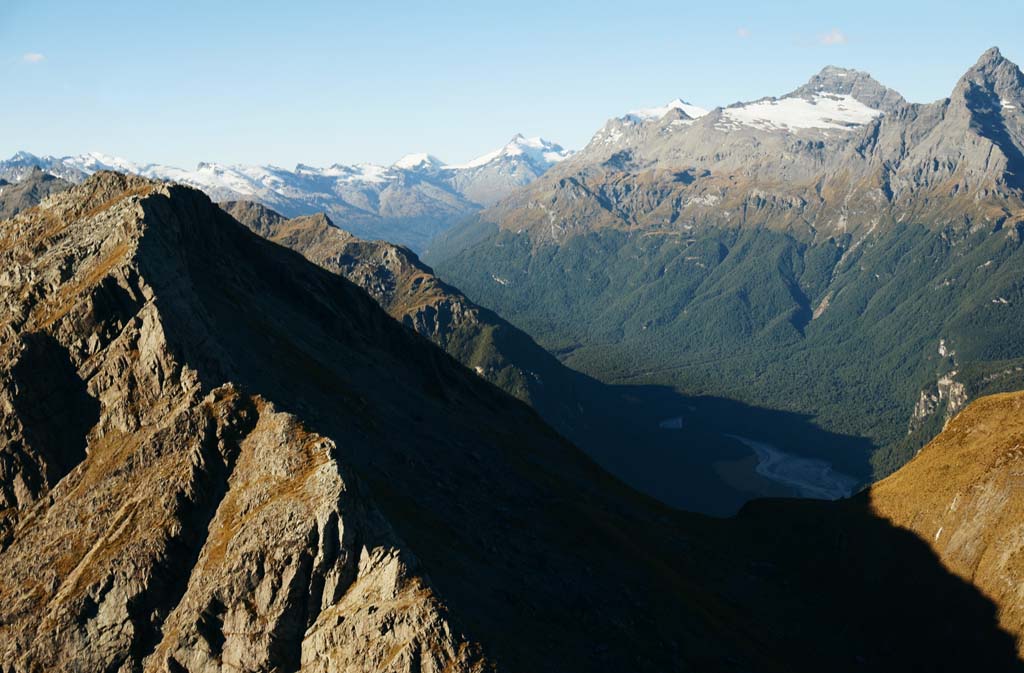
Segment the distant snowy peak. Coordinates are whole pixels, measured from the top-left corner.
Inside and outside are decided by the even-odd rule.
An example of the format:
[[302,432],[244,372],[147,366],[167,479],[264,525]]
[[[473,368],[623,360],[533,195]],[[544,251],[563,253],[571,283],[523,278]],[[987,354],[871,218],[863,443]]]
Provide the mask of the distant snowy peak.
[[36,167],[73,183],[80,183],[93,173],[106,170],[140,175],[148,178],[184,184],[201,190],[216,201],[250,200],[264,204],[290,217],[324,211],[366,238],[384,238],[419,248],[442,228],[505,197],[543,174],[553,165],[572,154],[560,146],[539,138],[527,138],[517,134],[506,145],[464,166],[449,166],[431,153],[408,154],[389,166],[364,163],[351,165],[335,164],[323,168],[300,163],[292,170],[269,165],[234,165],[204,162],[191,169],[152,163],[138,163],[98,152],[63,157],[37,156],[23,151],[0,163],[0,179],[18,183]]
[[503,159],[519,159],[527,161],[540,170],[545,170],[551,166],[571,156],[572,152],[555,143],[550,142],[540,137],[527,138],[520,134],[516,134],[505,146],[476,158],[464,164],[453,164],[445,167],[450,170],[461,170],[478,168]]
[[637,123],[658,120],[673,110],[680,110],[691,119],[697,119],[707,114],[708,110],[691,104],[679,98],[676,98],[664,106],[648,108],[643,108],[630,111],[622,119]]
[[425,153],[416,153],[406,155],[393,164],[394,167],[407,170],[428,169],[439,169],[444,167],[444,162],[432,155]]
[[317,178],[330,179],[345,183],[377,183],[386,182],[393,177],[394,168],[375,164],[363,163],[353,165],[333,164],[327,167],[316,167],[300,163],[295,168],[294,175],[304,178]]
[[126,173],[143,174],[145,167],[126,160],[97,152],[91,152],[86,154],[60,159],[61,163],[68,167],[89,174],[104,170],[120,171]]
[[733,130],[744,126],[769,131],[795,131],[805,129],[841,130],[863,125],[882,115],[882,111],[868,106],[848,94],[818,93],[806,96],[790,96],[779,99],[767,99],[725,108],[716,127],[722,130]]

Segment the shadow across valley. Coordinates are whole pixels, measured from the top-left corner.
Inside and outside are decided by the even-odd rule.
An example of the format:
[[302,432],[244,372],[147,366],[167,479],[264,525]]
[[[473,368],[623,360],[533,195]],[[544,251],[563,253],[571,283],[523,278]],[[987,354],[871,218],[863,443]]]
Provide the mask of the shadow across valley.
[[722,523],[720,542],[742,552],[746,567],[724,581],[723,597],[747,608],[766,641],[801,670],[900,671],[1024,671],[1015,637],[998,626],[996,605],[971,584],[948,571],[929,545],[914,533],[894,525],[875,512],[870,491],[853,498],[835,503],[806,500],[763,500],[746,505],[736,518]]
[[836,472],[849,477],[851,492],[867,482],[871,473],[870,456],[875,447],[869,439],[824,431],[808,415],[762,408],[723,398],[685,395],[668,386],[607,385],[581,374],[575,389],[583,401],[581,413],[571,425],[549,418],[566,436],[588,452],[597,462],[633,487],[675,508],[719,516],[734,515],[744,503],[756,498],[798,496],[801,490],[760,473],[757,466],[764,460],[740,438],[764,444],[806,464],[828,462]]

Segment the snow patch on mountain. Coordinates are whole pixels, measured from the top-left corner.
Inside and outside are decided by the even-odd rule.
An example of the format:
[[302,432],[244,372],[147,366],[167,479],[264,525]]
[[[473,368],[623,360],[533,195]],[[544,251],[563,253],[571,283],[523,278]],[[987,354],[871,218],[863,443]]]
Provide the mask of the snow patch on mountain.
[[444,167],[444,162],[430,154],[424,153],[416,153],[406,155],[393,164],[395,168],[408,169],[429,169]]
[[865,124],[882,115],[881,111],[868,106],[849,95],[817,94],[809,97],[790,97],[779,99],[769,99],[723,109],[720,129],[731,130],[741,126],[748,126],[763,130],[844,129]]
[[445,167],[449,170],[461,170],[481,167],[503,158],[511,158],[523,159],[536,166],[546,168],[567,158],[571,155],[572,151],[566,150],[561,146],[538,137],[527,138],[518,133],[503,147],[480,156],[463,164],[452,164]]

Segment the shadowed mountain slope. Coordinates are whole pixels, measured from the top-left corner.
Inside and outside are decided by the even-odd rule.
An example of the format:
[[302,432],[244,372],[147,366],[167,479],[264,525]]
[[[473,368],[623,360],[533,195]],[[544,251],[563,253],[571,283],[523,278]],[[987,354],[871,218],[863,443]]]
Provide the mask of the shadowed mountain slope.
[[363,288],[394,318],[435,343],[466,366],[497,386],[532,405],[553,425],[571,429],[579,424],[581,413],[576,404],[587,398],[585,377],[565,368],[557,359],[535,344],[528,336],[493,313],[474,304],[455,288],[444,283],[409,249],[384,241],[364,241],[337,227],[323,214],[289,219],[255,202],[227,202],[219,205],[237,220],[265,238],[296,251],[315,264],[344,277]]
[[6,671],[81,670],[133,671],[280,670],[299,671],[908,670],[1016,669],[1015,641],[995,625],[992,603],[942,566],[924,542],[874,516],[862,503],[765,503],[726,523],[673,512],[624,488],[543,424],[529,407],[498,390],[386,315],[361,288],[248,231],[193,189],[103,173],[0,226],[0,257],[7,272],[0,284],[0,478],[3,522],[0,561],[0,666]]

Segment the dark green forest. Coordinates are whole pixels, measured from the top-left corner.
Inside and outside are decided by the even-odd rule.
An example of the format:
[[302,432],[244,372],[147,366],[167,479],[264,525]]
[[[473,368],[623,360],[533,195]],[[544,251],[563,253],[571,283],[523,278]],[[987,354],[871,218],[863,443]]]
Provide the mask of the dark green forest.
[[[1024,387],[1024,254],[1021,228],[971,231],[894,223],[856,242],[849,236],[810,241],[767,229],[702,229],[686,232],[599,230],[571,238],[562,245],[534,244],[527,234],[516,234],[473,220],[436,239],[426,257],[442,277],[527,332],[569,366],[610,384],[666,387],[686,396],[706,396],[740,402],[748,408],[776,411],[802,419],[795,427],[764,428],[765,435],[785,438],[793,452],[826,457],[860,479],[879,478],[900,467],[943,426],[948,408],[942,399],[931,414],[912,423],[910,418],[922,393],[934,393],[942,375],[964,386],[969,397]],[[805,433],[807,419],[821,431],[866,441],[823,445],[813,433]],[[948,355],[938,353],[943,339]]]

